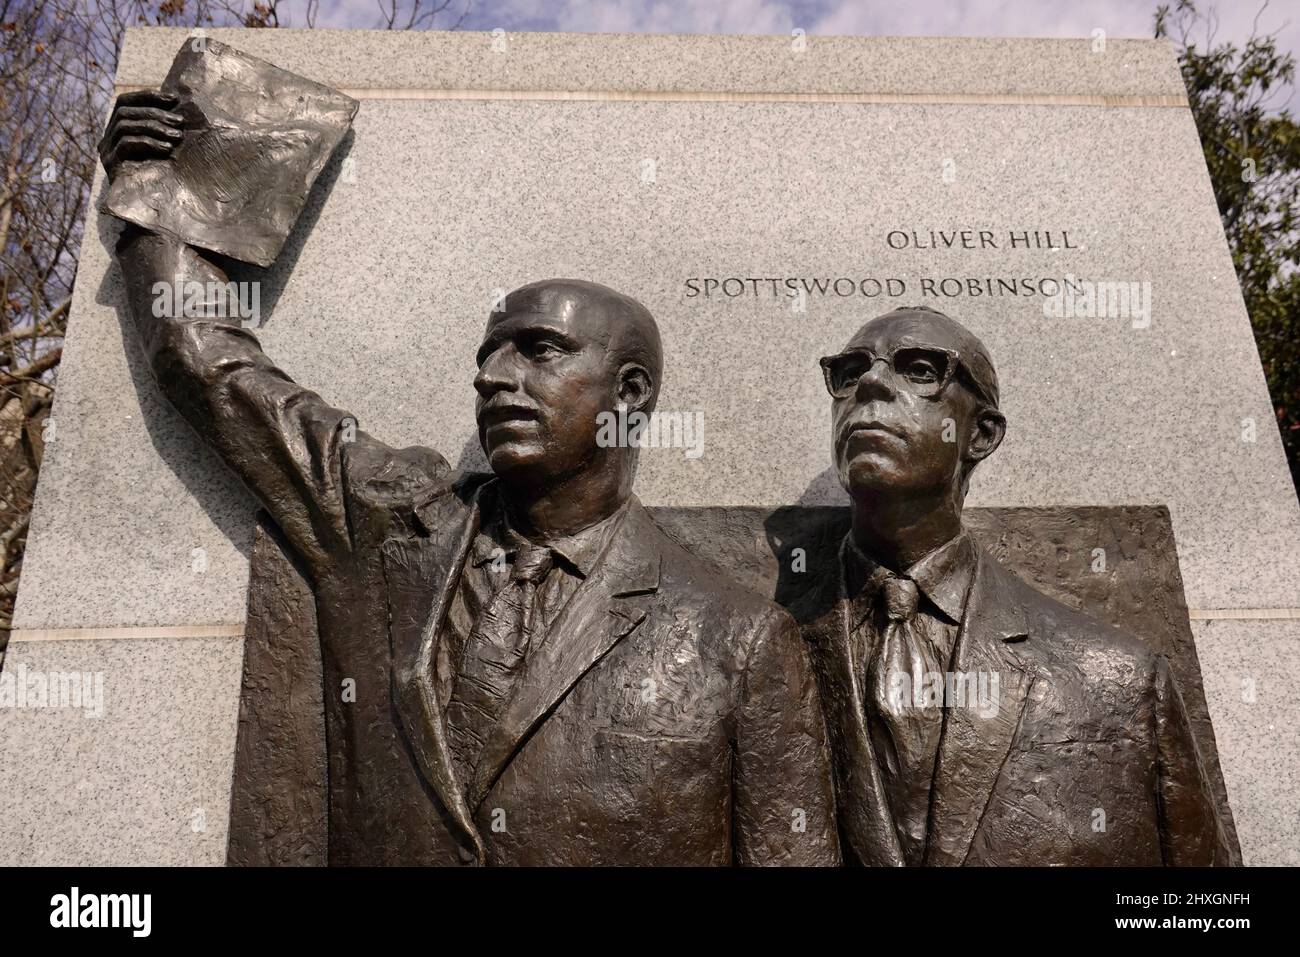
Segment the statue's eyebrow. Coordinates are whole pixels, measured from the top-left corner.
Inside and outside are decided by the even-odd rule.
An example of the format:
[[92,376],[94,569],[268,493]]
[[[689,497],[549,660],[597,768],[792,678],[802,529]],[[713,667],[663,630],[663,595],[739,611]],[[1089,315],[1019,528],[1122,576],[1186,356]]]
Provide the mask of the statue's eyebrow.
[[503,329],[504,323],[494,328],[485,338],[476,355],[476,362],[480,367],[491,354],[499,348],[503,341],[516,339],[528,341],[549,340],[572,352],[579,352],[583,345],[570,335],[550,324],[543,321],[531,323],[521,322]]
[[488,356],[498,348],[503,337],[495,331],[488,334],[484,339],[476,353],[476,364],[481,367]]

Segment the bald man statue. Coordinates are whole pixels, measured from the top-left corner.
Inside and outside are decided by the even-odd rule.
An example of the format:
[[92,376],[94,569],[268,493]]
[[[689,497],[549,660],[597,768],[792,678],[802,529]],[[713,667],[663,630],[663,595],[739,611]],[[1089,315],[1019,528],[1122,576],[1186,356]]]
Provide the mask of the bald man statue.
[[[460,474],[429,448],[390,449],[272,365],[248,330],[216,318],[157,315],[154,282],[226,281],[216,261],[196,247],[128,225],[117,248],[141,339],[161,390],[260,498],[307,569],[315,591],[323,661],[329,778],[328,857],[330,864],[726,865],[839,863],[829,754],[814,676],[799,631],[785,612],[727,582],[664,536],[632,493],[638,450],[599,442],[602,412],[652,412],[659,392],[662,360],[658,329],[645,306],[604,286],[572,279],[536,283],[514,291],[488,320],[474,381],[479,437],[492,474]],[[124,156],[166,158],[183,133],[167,98],[135,93],[118,105],[102,150],[110,177]]]
[[926,307],[894,310],[863,325],[841,353],[821,359],[830,407],[837,477],[850,495],[852,523],[829,574],[806,577],[807,589],[789,604],[812,646],[835,757],[842,845],[848,862],[879,865],[1201,865],[1233,862],[1179,694],[1166,661],[1134,637],[1122,634],[1035,591],[979,549],[962,527],[961,513],[971,471],[998,448],[1006,429],[994,366],[984,345],[961,324]]

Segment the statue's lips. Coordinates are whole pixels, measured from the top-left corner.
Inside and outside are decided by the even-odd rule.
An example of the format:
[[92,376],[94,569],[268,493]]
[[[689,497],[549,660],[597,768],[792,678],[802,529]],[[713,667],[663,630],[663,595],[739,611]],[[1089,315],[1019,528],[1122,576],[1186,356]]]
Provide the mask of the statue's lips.
[[490,431],[503,427],[518,427],[538,422],[539,414],[537,410],[528,406],[512,405],[500,405],[498,406],[486,406],[479,411],[478,420],[480,427],[486,431]]
[[876,420],[869,420],[849,424],[840,431],[840,443],[845,444],[855,441],[867,441],[888,436],[893,438],[902,439],[906,437],[903,431],[897,428]]

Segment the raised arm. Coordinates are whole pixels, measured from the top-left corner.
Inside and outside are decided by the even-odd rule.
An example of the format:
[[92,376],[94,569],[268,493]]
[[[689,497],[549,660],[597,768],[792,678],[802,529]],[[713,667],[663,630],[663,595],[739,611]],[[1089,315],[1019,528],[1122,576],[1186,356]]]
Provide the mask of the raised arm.
[[[352,417],[296,384],[267,358],[254,335],[210,294],[200,304],[186,297],[187,283],[202,283],[205,291],[229,281],[214,256],[178,240],[126,224],[116,249],[139,337],[161,391],[208,443],[212,444],[262,502],[298,552],[315,569],[351,548],[344,492],[344,445],[351,442],[380,445],[358,430]],[[184,118],[173,110],[175,98],[161,92],[145,91],[119,97],[99,151],[108,175],[114,178],[126,160],[167,159],[184,135]]]

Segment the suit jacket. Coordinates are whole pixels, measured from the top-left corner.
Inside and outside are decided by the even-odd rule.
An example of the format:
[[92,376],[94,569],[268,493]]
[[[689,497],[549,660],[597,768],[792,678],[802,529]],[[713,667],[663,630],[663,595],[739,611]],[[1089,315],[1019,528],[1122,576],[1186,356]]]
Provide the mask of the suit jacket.
[[839,862],[829,755],[811,662],[796,625],[780,608],[733,585],[666,537],[634,498],[607,547],[537,648],[484,752],[476,779],[463,787],[454,770],[433,674],[440,628],[485,509],[494,508],[495,482],[490,476],[459,473],[427,448],[392,449],[357,430],[355,421],[274,369],[247,330],[209,320],[161,320],[144,325],[146,347],[162,390],[257,494],[304,562],[316,593],[322,650],[329,778],[329,859],[332,864],[833,864]]
[[[1037,592],[980,550],[954,653],[954,673],[999,675],[1000,691],[996,711],[966,707],[946,708],[931,796],[924,865],[1204,865],[1233,863],[1179,693],[1165,660],[1138,641]],[[865,719],[862,682],[866,663],[854,660],[840,574],[813,581],[788,604],[812,646],[834,757],[842,846],[848,863],[900,866],[902,858]]]

